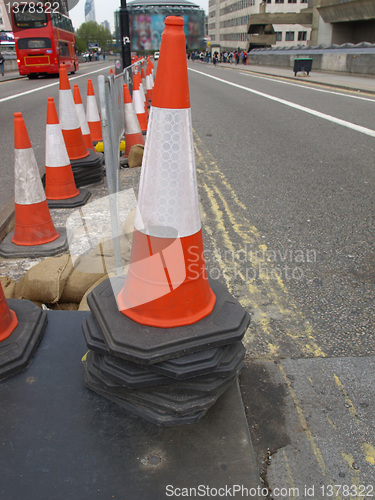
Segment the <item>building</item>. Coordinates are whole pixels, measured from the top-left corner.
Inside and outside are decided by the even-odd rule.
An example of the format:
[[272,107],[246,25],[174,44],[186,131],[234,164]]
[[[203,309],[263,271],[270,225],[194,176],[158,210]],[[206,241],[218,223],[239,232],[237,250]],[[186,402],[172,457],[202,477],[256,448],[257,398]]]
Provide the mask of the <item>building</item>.
[[10,15],[8,5],[6,5],[4,0],[0,0],[0,31],[11,32],[12,30]]
[[84,10],[85,8],[85,22],[93,21],[96,22],[95,11],[95,7],[94,0],[86,0]]
[[[295,33],[295,46],[301,43],[299,37],[304,26],[307,33],[307,42],[310,31],[310,42],[312,46],[351,43],[357,44],[363,42],[375,43],[375,0],[267,0],[259,6],[259,13],[251,13],[248,28],[250,46],[268,46],[273,45],[272,33],[268,30],[271,26],[276,35],[280,31],[283,24],[289,24],[289,31]],[[283,12],[276,8],[276,4],[291,4],[298,2],[306,4],[297,11],[293,12],[287,9]],[[256,33],[262,34],[262,38],[258,38],[258,45],[256,38]]]
[[[172,15],[183,17],[185,22],[184,28],[186,39],[187,50],[199,49],[205,47],[205,12],[198,5],[186,0],[135,0],[127,5],[129,16],[131,47],[131,51],[155,51],[160,50],[161,36],[165,26],[164,21],[165,17]],[[115,12],[115,26],[117,45],[120,48],[120,34],[119,11]]]
[[110,23],[106,20],[102,22],[101,25],[103,28],[109,31],[110,31]]
[[273,13],[279,15],[287,13],[296,14],[308,6],[308,0],[229,0],[225,1],[219,0],[209,0],[208,29],[208,34],[213,45],[219,46],[222,50],[250,50],[255,47],[305,45],[310,41],[311,26],[300,24],[296,25],[292,22],[285,22],[274,27],[271,22],[264,23],[262,18],[261,23],[249,21],[258,14]]
[[375,43],[375,0],[209,0],[208,33],[213,45],[219,46],[223,50],[250,50],[254,48],[288,46],[303,46],[308,45],[354,43],[366,42]]

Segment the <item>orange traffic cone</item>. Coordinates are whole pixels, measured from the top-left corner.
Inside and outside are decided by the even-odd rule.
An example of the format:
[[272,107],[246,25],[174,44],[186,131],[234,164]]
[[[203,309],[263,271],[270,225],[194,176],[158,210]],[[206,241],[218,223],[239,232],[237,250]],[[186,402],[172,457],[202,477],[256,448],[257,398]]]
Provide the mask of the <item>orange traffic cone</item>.
[[4,294],[3,289],[0,282],[0,342],[8,338],[16,328],[18,324],[18,320],[15,312],[10,309]]
[[47,104],[46,144],[46,176],[45,191],[48,204],[50,208],[71,208],[80,206],[86,203],[91,193],[84,190],[79,191],[76,186],[72,169],[57,115],[54,99],[50,97]]
[[79,89],[79,87],[76,83],[74,86],[73,93],[74,101],[82,133],[85,145],[87,149],[91,149],[95,151],[91,137],[90,131],[87,120],[81,96]]
[[56,240],[59,236],[52,221],[39,173],[39,171],[23,117],[21,113],[14,113],[14,120],[15,144],[15,228],[12,242],[18,245],[24,246],[41,245]]
[[126,145],[125,154],[126,158],[129,154],[131,147],[136,144],[144,144],[144,139],[138,119],[132,103],[132,102],[128,86],[125,83],[123,86],[124,104],[125,126],[125,139]]
[[103,140],[102,137],[101,123],[96,100],[93,87],[92,80],[88,78],[87,95],[87,103],[86,107],[87,113],[87,121],[90,129],[91,137],[94,142],[101,141]]
[[133,75],[133,103],[135,111],[137,115],[142,132],[146,133],[147,129],[147,118],[145,110],[144,101],[139,82],[138,73]]
[[59,96],[59,110],[60,122],[62,131],[68,154],[70,160],[75,160],[85,158],[90,155],[85,145],[71,90],[66,68],[64,64],[60,64],[60,71]]
[[22,113],[14,113],[15,148],[15,229],[5,237],[0,246],[0,255],[7,258],[20,257],[32,257],[54,255],[68,249],[68,244],[65,228],[59,228],[59,233],[55,228],[50,213],[36,161]]
[[3,289],[0,283],[0,379],[2,380],[20,371],[26,367],[39,344],[44,332],[47,322],[47,313],[28,300],[10,299],[6,299]]
[[141,77],[140,73],[138,72],[134,74],[133,79],[133,90],[134,92],[134,88],[135,82],[137,82],[142,99],[146,116],[147,119],[148,117],[148,115],[147,102]]
[[144,151],[130,265],[123,287],[117,296],[119,311],[139,324],[163,328],[177,327],[195,323],[211,313],[214,307],[216,299],[207,279],[204,255],[196,176],[192,133],[188,77],[185,50],[184,22],[182,18],[171,16],[166,18],[150,115],[148,135]]
[[146,71],[146,82],[147,98],[150,102],[152,99],[152,93],[154,84],[153,83],[152,70],[150,62],[150,58],[148,58],[148,61]]

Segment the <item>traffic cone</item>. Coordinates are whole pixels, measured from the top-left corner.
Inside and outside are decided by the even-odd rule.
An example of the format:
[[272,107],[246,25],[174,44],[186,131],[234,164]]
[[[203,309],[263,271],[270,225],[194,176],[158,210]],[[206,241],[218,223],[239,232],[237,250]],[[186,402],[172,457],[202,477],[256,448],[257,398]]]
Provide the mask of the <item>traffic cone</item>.
[[4,294],[3,289],[0,282],[0,342],[4,340],[9,337],[18,325],[18,320],[15,312],[10,309]]
[[102,135],[101,124],[95,96],[92,81],[91,79],[88,79],[87,94],[87,104],[86,108],[87,112],[87,121],[90,129],[91,137],[94,142],[103,140]]
[[118,306],[122,313],[138,323],[163,328],[176,327],[195,323],[212,312],[216,298],[209,285],[206,274],[198,196],[191,122],[190,103],[187,67],[185,57],[185,39],[182,18],[170,16],[166,18],[150,116],[148,135],[145,146],[141,175],[138,204],[129,270],[123,288],[117,296]]
[[125,153],[126,158],[129,154],[130,150],[134,145],[139,144],[144,145],[144,139],[138,119],[132,103],[132,102],[128,86],[123,83],[124,106],[125,124],[125,142],[126,146]]
[[142,93],[140,87],[139,79],[137,76],[137,72],[133,77],[133,103],[136,114],[138,118],[141,129],[143,133],[147,133],[147,118],[145,110],[144,101]]
[[208,282],[205,267],[195,168],[185,50],[184,21],[178,17],[166,17],[161,46],[158,73],[151,109],[148,135],[143,160],[130,264],[125,280],[120,276],[103,281],[88,295],[87,300],[91,313],[82,326],[87,346],[98,354],[89,352],[82,360],[85,386],[130,411],[158,425],[178,425],[198,421],[236,379],[241,368],[245,350],[240,342],[250,322],[250,316],[218,281]]
[[148,58],[148,61],[146,71],[146,82],[147,98],[149,102],[150,100],[150,103],[152,99],[153,83],[152,71],[150,63],[150,58]]
[[0,379],[4,379],[25,368],[29,362],[41,340],[47,323],[47,313],[28,300],[6,299],[2,286],[0,283]]
[[75,83],[73,91],[73,96],[80,125],[85,145],[87,149],[91,149],[95,151],[91,137],[90,131],[87,120],[81,96],[79,89],[79,86]]
[[46,162],[46,172],[45,191],[48,204],[50,208],[72,208],[84,205],[92,194],[85,190],[78,190],[76,186],[72,169],[67,152],[59,122],[55,105],[54,100],[51,96],[47,103],[46,145],[46,150],[45,154]]
[[148,120],[148,115],[147,102],[146,98],[142,81],[141,76],[142,75],[138,72],[137,74],[136,72],[133,78],[133,86],[134,84],[134,80],[136,80],[139,86],[139,90],[142,97],[146,117]]
[[71,160],[83,159],[90,155],[86,147],[84,141],[71,90],[66,68],[64,64],[60,64],[60,70],[59,93],[59,109],[60,123],[69,158]]
[[66,231],[62,228],[56,230],[51,217],[36,161],[22,113],[14,113],[15,150],[15,227],[13,232],[9,233],[0,246],[0,254],[4,257],[30,257],[54,255],[68,248],[68,242],[66,236]]

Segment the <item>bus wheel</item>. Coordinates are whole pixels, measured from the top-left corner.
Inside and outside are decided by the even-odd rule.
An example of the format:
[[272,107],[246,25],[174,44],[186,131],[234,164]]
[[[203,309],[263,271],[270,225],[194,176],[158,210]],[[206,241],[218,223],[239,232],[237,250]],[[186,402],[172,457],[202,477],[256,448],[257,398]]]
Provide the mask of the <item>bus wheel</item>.
[[38,74],[29,74],[28,77],[30,79],[36,79],[38,78]]

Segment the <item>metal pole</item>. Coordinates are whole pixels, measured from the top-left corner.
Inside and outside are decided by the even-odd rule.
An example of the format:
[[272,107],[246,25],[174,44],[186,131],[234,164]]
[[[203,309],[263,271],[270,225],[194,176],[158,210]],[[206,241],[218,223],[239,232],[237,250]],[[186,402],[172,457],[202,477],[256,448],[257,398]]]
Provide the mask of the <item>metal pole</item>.
[[120,22],[121,45],[122,49],[122,60],[123,70],[131,65],[130,37],[129,22],[129,16],[126,3],[126,0],[121,0],[121,5],[119,10]]

